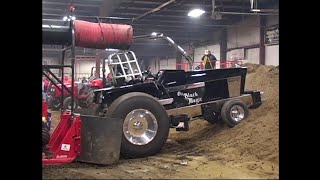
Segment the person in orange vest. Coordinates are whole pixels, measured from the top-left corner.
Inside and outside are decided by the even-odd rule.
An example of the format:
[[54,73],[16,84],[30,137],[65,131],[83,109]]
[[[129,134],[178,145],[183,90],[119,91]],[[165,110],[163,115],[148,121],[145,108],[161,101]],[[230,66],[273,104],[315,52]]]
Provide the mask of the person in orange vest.
[[216,61],[217,61],[216,57],[212,54],[211,55],[211,51],[207,50],[205,50],[204,54],[201,60],[202,60],[202,64],[205,70],[206,69],[215,69]]

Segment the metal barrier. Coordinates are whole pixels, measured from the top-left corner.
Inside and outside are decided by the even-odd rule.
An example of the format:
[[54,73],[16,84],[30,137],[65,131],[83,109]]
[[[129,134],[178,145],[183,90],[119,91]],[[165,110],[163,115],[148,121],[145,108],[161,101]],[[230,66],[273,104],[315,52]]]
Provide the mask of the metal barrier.
[[[75,75],[75,79],[79,81],[81,81],[83,77],[89,78],[91,75],[90,73],[74,73]],[[71,77],[71,73],[64,73],[64,75],[66,75],[70,77]],[[58,73],[52,73],[58,77],[60,77]]]
[[[221,61],[220,60],[216,61],[216,67],[214,68],[218,69],[229,68],[237,67],[237,65],[241,65],[240,66],[247,60],[240,60],[241,59],[237,60]],[[188,63],[177,63],[176,65],[176,69],[179,69],[187,71],[190,70],[189,65]],[[204,68],[202,62],[194,62],[193,65],[193,69],[196,70],[203,70]]]

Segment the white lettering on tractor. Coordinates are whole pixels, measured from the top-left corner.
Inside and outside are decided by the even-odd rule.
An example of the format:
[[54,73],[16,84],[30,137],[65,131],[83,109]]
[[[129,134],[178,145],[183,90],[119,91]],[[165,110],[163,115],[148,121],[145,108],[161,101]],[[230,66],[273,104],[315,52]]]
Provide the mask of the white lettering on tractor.
[[197,104],[201,102],[202,101],[202,97],[198,97],[198,93],[197,92],[191,93],[183,93],[179,91],[177,92],[177,96],[181,96],[179,97],[183,96],[188,102],[188,104],[192,104],[195,103]]
[[57,159],[66,158],[69,156],[65,155],[57,155],[56,157]]

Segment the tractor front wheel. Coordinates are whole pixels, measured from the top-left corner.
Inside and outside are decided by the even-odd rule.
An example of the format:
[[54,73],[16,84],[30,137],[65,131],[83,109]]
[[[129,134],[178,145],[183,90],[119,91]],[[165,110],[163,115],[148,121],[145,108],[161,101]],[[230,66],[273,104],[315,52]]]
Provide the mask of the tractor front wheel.
[[248,116],[249,112],[248,108],[244,102],[240,100],[230,100],[226,102],[225,102],[221,110],[221,116],[224,122],[228,124],[231,127],[233,127],[238,124],[242,121],[246,119]]
[[160,151],[166,141],[167,140],[170,126],[169,119],[165,109],[155,98],[147,94],[138,92],[132,92],[121,96],[114,101],[110,106],[107,111],[105,115],[107,118],[117,118],[122,119],[123,123],[123,131],[121,145],[121,154],[123,157],[130,158],[144,157],[156,154]]

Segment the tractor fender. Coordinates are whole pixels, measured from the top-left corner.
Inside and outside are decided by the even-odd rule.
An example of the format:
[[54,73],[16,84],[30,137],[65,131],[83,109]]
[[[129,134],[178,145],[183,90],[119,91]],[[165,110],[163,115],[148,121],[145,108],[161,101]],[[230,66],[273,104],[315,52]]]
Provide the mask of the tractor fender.
[[[164,89],[160,87],[154,82],[150,82],[148,83],[144,83],[131,85],[116,87],[112,87],[95,90],[95,96],[97,96],[101,91],[103,98],[102,103],[105,104],[110,105],[114,100],[123,95],[128,93],[135,92],[140,92],[148,94],[156,98],[160,98],[159,99],[165,95],[164,91],[161,89]],[[99,99],[95,98],[95,101],[98,102],[98,100]]]

